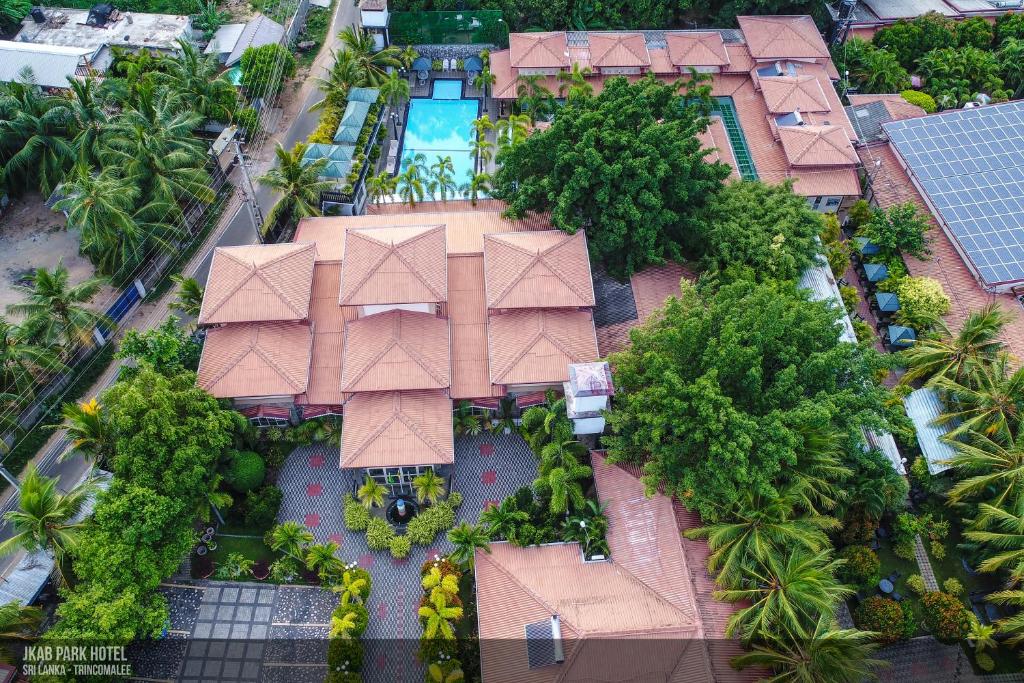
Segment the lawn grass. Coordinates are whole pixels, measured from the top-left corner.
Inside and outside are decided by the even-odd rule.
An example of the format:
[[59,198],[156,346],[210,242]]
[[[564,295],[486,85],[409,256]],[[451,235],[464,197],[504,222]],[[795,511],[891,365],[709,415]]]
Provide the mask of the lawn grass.
[[[914,635],[922,635],[926,633],[922,624],[922,614],[920,596],[913,592],[907,584],[908,577],[919,573],[919,568],[915,560],[906,560],[897,556],[892,548],[891,541],[887,539],[879,539],[879,547],[876,552],[880,560],[880,577],[887,577],[895,571],[901,575],[894,581],[895,592],[900,593],[905,601],[909,601],[913,611],[917,625],[917,631]],[[869,590],[865,594],[876,594],[877,590]]]
[[281,553],[273,551],[263,542],[262,537],[229,537],[218,534],[216,538],[217,548],[208,555],[216,563],[223,562],[230,553],[239,553],[247,558],[257,562],[262,560],[269,564],[280,557]]

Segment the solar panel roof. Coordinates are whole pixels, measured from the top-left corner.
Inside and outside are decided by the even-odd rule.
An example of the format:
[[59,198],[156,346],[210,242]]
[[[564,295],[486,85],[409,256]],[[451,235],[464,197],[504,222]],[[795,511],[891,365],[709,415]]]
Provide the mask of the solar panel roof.
[[919,185],[981,278],[988,286],[1024,281],[1024,100],[963,110],[953,110],[930,116],[886,123],[883,127],[894,147],[917,179]]

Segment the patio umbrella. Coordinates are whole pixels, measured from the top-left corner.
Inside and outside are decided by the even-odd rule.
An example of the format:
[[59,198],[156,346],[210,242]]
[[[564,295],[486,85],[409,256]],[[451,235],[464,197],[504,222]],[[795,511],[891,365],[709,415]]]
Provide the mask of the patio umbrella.
[[891,313],[898,311],[900,307],[897,295],[889,292],[880,292],[875,295],[876,303],[880,312]]
[[414,60],[411,67],[413,71],[428,71],[431,67],[431,60],[427,58],[423,57],[419,57]]
[[884,280],[888,278],[888,272],[887,267],[883,264],[877,264],[869,263],[864,265],[864,270],[866,277],[869,282],[876,283]]
[[916,338],[916,332],[911,328],[898,325],[888,325],[888,331],[889,341],[890,345],[898,347],[908,347]]
[[472,56],[464,60],[464,70],[468,72],[478,72],[482,71],[482,60],[476,56]]
[[878,254],[880,250],[878,246],[865,237],[859,237],[855,239],[858,251],[863,255],[868,256]]

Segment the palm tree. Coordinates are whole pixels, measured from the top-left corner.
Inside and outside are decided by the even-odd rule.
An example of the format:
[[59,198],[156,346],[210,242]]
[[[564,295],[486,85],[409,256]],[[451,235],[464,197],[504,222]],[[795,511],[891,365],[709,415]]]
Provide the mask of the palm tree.
[[900,381],[906,385],[918,380],[930,381],[938,376],[964,383],[979,364],[995,360],[1003,349],[1003,342],[998,338],[1009,317],[995,302],[969,315],[958,333],[954,334],[941,319],[935,322],[941,335],[936,339],[919,339],[914,345],[900,353],[900,360],[909,368]]
[[472,568],[476,551],[481,550],[489,554],[491,552],[489,543],[490,539],[485,529],[479,525],[472,525],[464,521],[448,532],[448,539],[454,546],[451,559],[461,565]]
[[191,41],[179,40],[179,46],[175,55],[164,60],[164,71],[154,73],[156,82],[170,88],[185,99],[192,110],[211,120],[225,123],[230,121],[236,108],[237,99],[234,87],[228,79],[225,72],[219,74],[220,68],[214,55],[203,55]]
[[180,274],[171,275],[171,279],[178,287],[178,292],[175,300],[169,304],[169,308],[175,310],[192,319],[197,319],[200,315],[204,289],[195,278],[187,277]]
[[383,203],[385,199],[395,194],[397,187],[397,178],[383,170],[380,174],[368,176],[366,183],[367,192],[371,202],[375,204]]
[[990,624],[983,624],[973,613],[969,613],[970,619],[970,625],[968,634],[966,637],[967,642],[971,644],[977,654],[989,649],[994,650],[998,648],[998,643],[994,636],[997,630],[995,626]]
[[321,192],[329,190],[333,186],[333,182],[319,178],[327,163],[327,159],[319,159],[307,165],[302,164],[307,145],[298,142],[291,151],[287,151],[279,143],[275,151],[278,164],[256,180],[259,184],[279,192],[281,196],[266,216],[265,226],[274,226],[282,222],[289,223],[296,219],[320,215],[319,205]]
[[1007,570],[1010,585],[1018,585],[1024,578],[1024,513],[1018,510],[1013,511],[985,503],[980,503],[979,512],[968,530],[964,531],[964,537],[978,546],[979,550],[987,556],[978,566],[978,570],[986,573]]
[[417,500],[421,503],[428,501],[433,505],[445,492],[445,488],[444,479],[436,474],[433,469],[429,469],[422,474],[414,478],[412,484],[416,494]]
[[382,507],[388,490],[382,485],[367,475],[362,485],[357,491],[357,497],[361,504],[368,510],[374,507]]
[[817,514],[820,508],[824,510],[834,510],[841,501],[849,498],[849,493],[839,485],[852,476],[854,471],[842,464],[842,441],[840,433],[829,426],[821,429],[813,427],[800,429],[803,442],[799,450],[796,465],[789,474],[790,481],[795,485],[790,490],[797,498],[797,503],[809,511]]
[[109,123],[109,117],[97,92],[98,87],[93,77],[82,80],[68,79],[72,97],[69,106],[74,122],[75,135],[71,143],[75,151],[78,162],[93,167],[99,166],[103,139]]
[[433,565],[421,581],[421,586],[428,594],[432,594],[434,590],[440,590],[450,596],[454,596],[458,594],[459,588],[459,578],[454,574],[448,573],[444,573],[437,567]]
[[529,133],[530,120],[528,116],[521,114],[512,114],[509,118],[500,120],[496,124],[499,150],[503,150],[510,147],[514,147],[526,139]]
[[429,640],[434,639],[439,635],[444,639],[451,640],[455,638],[454,630],[451,622],[463,617],[463,607],[450,606],[447,595],[442,591],[434,591],[429,597],[426,605],[419,607],[418,614],[424,626],[423,638]]
[[1024,483],[1024,442],[1013,440],[1005,445],[982,434],[968,433],[963,440],[951,441],[955,453],[948,463],[962,478],[956,482],[947,495],[951,502],[956,503],[984,495],[994,507],[1004,508],[1020,501]]
[[486,165],[493,156],[494,143],[488,140],[486,136],[488,131],[494,130],[494,124],[486,114],[472,122],[473,134],[470,151],[474,156],[474,173],[478,170],[482,172],[486,169]]
[[541,496],[550,496],[549,505],[550,511],[554,514],[561,514],[566,512],[571,508],[579,508],[584,505],[585,497],[581,482],[592,476],[592,469],[588,466],[581,464],[574,455],[566,451],[561,451],[558,463],[547,468],[546,473],[542,470],[541,475],[534,483],[534,487]]
[[332,614],[329,638],[352,639],[352,632],[356,629],[358,621],[356,612],[352,611],[347,611],[341,617],[336,614]]
[[585,79],[593,73],[589,67],[585,67],[581,69],[578,63],[573,63],[572,70],[568,72],[561,72],[558,74],[559,86],[559,96],[564,97],[569,103],[579,99],[590,97],[593,92],[593,86]]
[[210,523],[212,510],[215,508],[219,510],[228,508],[233,504],[234,500],[230,494],[224,491],[220,490],[220,486],[223,482],[223,477],[219,474],[214,474],[206,484],[206,493],[195,502],[195,517],[206,523]]
[[469,181],[461,185],[459,190],[465,198],[469,199],[472,206],[476,206],[479,199],[492,190],[491,184],[492,176],[487,173],[474,173],[471,171],[467,171]]
[[388,67],[401,68],[404,62],[402,50],[394,46],[389,46],[377,51],[373,36],[360,27],[354,26],[347,26],[339,32],[338,37],[347,51],[353,55],[353,59],[366,74],[366,85],[373,87],[378,87],[388,78],[387,71]]
[[295,521],[289,520],[273,527],[269,535],[269,544],[272,550],[281,552],[293,558],[303,560],[305,547],[314,543],[315,539],[312,533],[305,527]]
[[351,52],[344,52],[340,54],[332,52],[334,62],[325,79],[318,77],[313,80],[320,91],[324,93],[324,98],[310,106],[309,111],[314,112],[329,106],[336,107],[344,104],[351,88],[364,85],[367,81],[367,75],[363,66]]
[[530,517],[528,513],[520,510],[516,507],[515,497],[507,497],[498,504],[487,507],[480,515],[480,522],[486,525],[487,533],[494,539],[514,541],[520,526],[529,521]]
[[[392,71],[380,86],[380,94],[384,101],[395,114],[398,114],[400,104],[410,98],[410,87],[408,81],[397,73]],[[392,123],[393,129],[392,136],[397,139],[396,117],[392,117]]]
[[994,361],[977,364],[968,381],[961,381],[939,376],[931,384],[953,400],[946,403],[950,411],[936,419],[936,424],[955,424],[946,436],[948,440],[969,432],[983,434],[1004,443],[1014,438],[1018,431],[1024,399],[1024,369],[1018,369],[1010,375],[1010,361],[1007,353],[1000,353]]
[[113,435],[104,415],[102,405],[93,397],[90,401],[79,403],[63,403],[61,411],[64,420],[60,427],[65,430],[71,443],[68,449],[61,455],[62,460],[76,452],[81,453],[91,460],[96,467],[103,467],[113,453]]
[[739,588],[715,591],[714,598],[728,602],[749,604],[730,615],[726,627],[727,638],[738,635],[745,646],[753,641],[774,638],[805,639],[811,635],[811,630],[821,617],[831,618],[837,604],[854,593],[852,589],[837,582],[833,575],[843,561],[832,559],[828,552],[813,554],[799,548],[786,554],[785,558],[769,555],[766,563],[754,569],[745,571]]
[[[42,620],[43,615],[41,607],[23,606],[19,602],[13,601],[0,606],[0,641],[17,640],[35,640],[37,630]],[[13,660],[13,655],[6,647],[0,646],[0,661],[10,664]]]
[[481,90],[485,102],[488,97],[488,90],[494,86],[496,82],[496,75],[490,69],[488,63],[485,63],[480,73],[475,76],[472,82],[473,86]]
[[30,285],[12,285],[14,291],[21,293],[25,298],[21,303],[7,305],[7,313],[23,317],[22,328],[29,338],[48,345],[64,344],[66,353],[71,351],[77,344],[91,344],[92,329],[99,324],[114,325],[104,315],[85,307],[100,290],[104,282],[103,278],[91,278],[73,286],[69,286],[69,272],[60,259],[53,272],[40,268],[30,277]]
[[402,68],[407,70],[411,68],[412,63],[418,58],[419,54],[411,45],[407,45],[404,49],[401,50],[399,57],[402,63]]
[[316,572],[322,582],[329,582],[333,577],[340,576],[344,571],[344,563],[336,557],[336,553],[339,549],[338,543],[328,542],[323,544],[313,544],[306,547],[305,563],[308,570]]
[[352,603],[363,604],[363,595],[369,591],[369,581],[365,576],[349,571],[344,571],[341,576],[341,584],[333,587],[332,590],[341,594],[341,605]]
[[573,427],[571,421],[567,418],[565,399],[561,398],[556,399],[554,392],[548,392],[546,405],[529,407],[522,415],[521,424],[522,433],[530,448],[539,457],[545,445],[553,441],[562,442],[573,440]]
[[[408,203],[410,207],[415,207],[416,201],[423,201],[425,194],[425,186],[423,178],[423,167],[422,162],[415,159],[407,164],[406,168],[397,178],[397,193],[399,197],[404,203]],[[422,154],[416,154],[417,158],[422,157]]]
[[57,489],[58,479],[41,476],[34,463],[29,462],[18,495],[18,509],[7,512],[2,519],[11,526],[14,535],[0,543],[0,556],[8,555],[18,550],[32,552],[47,550],[53,554],[59,578],[62,583],[67,583],[66,564],[69,554],[77,547],[85,521],[75,521],[82,513],[88,501],[98,490],[96,480],[88,478],[64,494]]
[[428,184],[429,189],[432,195],[439,196],[442,202],[446,202],[449,194],[454,195],[457,189],[454,178],[454,166],[451,157],[438,155],[437,162],[431,165],[429,169],[430,175],[430,180]]
[[761,680],[773,683],[817,683],[821,681],[840,683],[859,683],[877,679],[874,671],[888,662],[870,657],[879,644],[872,642],[873,633],[854,629],[837,629],[832,626],[831,619],[823,615],[819,618],[812,634],[805,638],[793,639],[768,639],[765,644],[755,645],[750,652],[735,657],[731,662],[733,667],[740,670],[753,666],[772,670],[775,675]]
[[986,597],[987,601],[1000,605],[1005,605],[1015,609],[1014,615],[996,621],[997,632],[1008,636],[1006,643],[1011,647],[1015,647],[1024,641],[1024,590],[1017,588],[990,593]]
[[706,538],[711,551],[706,567],[711,574],[717,572],[716,583],[727,588],[737,588],[748,571],[797,549],[817,553],[831,546],[825,531],[839,528],[840,524],[835,518],[813,514],[800,514],[797,509],[798,494],[795,485],[774,497],[747,490],[722,521],[685,531],[685,537],[692,539]]
[[522,75],[518,77],[517,92],[517,105],[520,113],[525,113],[529,118],[531,123],[535,123],[538,119],[543,118],[554,111],[554,97],[544,84],[544,77],[539,75]]
[[14,394],[25,399],[31,398],[34,393],[36,378],[43,374],[63,372],[67,368],[51,349],[31,343],[17,326],[11,324],[4,317],[0,316],[0,370],[0,394]]
[[14,177],[23,180],[37,179],[32,184],[38,186],[42,194],[48,196],[60,181],[76,154],[70,140],[73,136],[72,128],[74,121],[66,99],[60,97],[40,96],[30,87],[15,89],[16,95],[4,95],[5,102],[0,103],[0,109],[12,112],[11,117],[0,117],[0,139],[17,151],[6,160],[1,179],[12,185]]

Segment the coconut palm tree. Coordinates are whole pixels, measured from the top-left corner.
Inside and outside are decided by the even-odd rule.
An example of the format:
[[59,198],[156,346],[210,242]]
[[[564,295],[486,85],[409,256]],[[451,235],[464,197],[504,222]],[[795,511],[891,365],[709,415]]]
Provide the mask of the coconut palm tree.
[[812,513],[835,509],[839,503],[849,498],[849,494],[840,484],[853,476],[853,471],[842,463],[842,435],[830,426],[825,428],[805,427],[799,430],[803,441],[798,453],[796,466],[792,468],[788,478],[796,485],[790,490],[797,498],[797,504]]
[[200,316],[202,302],[204,294],[204,289],[196,279],[179,274],[171,275],[171,279],[178,287],[178,292],[174,301],[169,304],[169,308],[177,311],[189,318],[196,319]]
[[83,80],[69,79],[70,92],[72,96],[68,105],[74,122],[73,127],[75,134],[71,142],[78,162],[94,167],[99,166],[103,139],[106,134],[109,118],[98,93],[98,86],[92,77]]
[[380,174],[369,176],[366,181],[367,192],[371,202],[375,204],[383,203],[388,198],[395,194],[397,187],[397,178],[383,170]]
[[364,85],[367,81],[367,75],[364,68],[352,52],[336,53],[332,51],[334,62],[327,74],[327,78],[316,77],[314,81],[318,89],[324,94],[324,98],[310,106],[309,111],[314,112],[329,106],[336,107],[343,105],[351,88]]
[[[0,606],[0,641],[17,640],[27,641],[36,639],[37,630],[41,623],[43,615],[41,607],[23,606],[19,602],[13,601]],[[13,660],[13,653],[7,648],[0,645],[0,662],[10,664]]]
[[542,119],[553,113],[555,104],[553,95],[544,84],[544,77],[539,75],[522,75],[518,77],[517,90],[517,106],[520,114],[526,114],[529,118],[531,123],[536,123],[537,119]]
[[69,448],[62,453],[61,458],[66,458],[73,453],[81,453],[91,460],[96,467],[104,467],[113,453],[113,435],[104,415],[102,405],[93,397],[90,401],[78,403],[63,403],[61,413],[64,419],[59,428],[65,429],[70,442]]
[[425,188],[423,166],[423,162],[417,159],[422,158],[423,154],[417,154],[415,159],[406,165],[405,170],[396,178],[397,184],[396,188],[398,196],[404,203],[408,203],[410,207],[415,207],[417,201],[423,201],[425,196]]
[[70,553],[77,547],[85,521],[77,519],[82,513],[87,503],[98,490],[96,479],[88,478],[65,493],[61,493],[57,487],[57,479],[43,476],[38,471],[34,463],[28,463],[18,495],[18,508],[4,514],[3,520],[11,526],[14,535],[0,543],[0,556],[8,555],[18,550],[32,552],[47,550],[53,554],[59,578],[62,583],[67,584],[66,562]]
[[419,607],[418,614],[424,626],[423,638],[428,640],[440,637],[447,640],[451,640],[455,638],[452,622],[459,619],[463,616],[463,608],[450,605],[447,595],[442,591],[434,591],[428,599],[427,604]]
[[472,568],[476,551],[481,550],[489,554],[491,552],[489,543],[490,539],[485,529],[479,525],[472,525],[464,521],[448,532],[448,540],[453,544],[454,548],[450,557],[454,561],[460,565]]
[[362,485],[357,491],[357,497],[361,504],[368,510],[374,507],[382,507],[387,493],[387,488],[367,475]]
[[219,489],[223,481],[223,477],[219,474],[214,474],[207,483],[205,495],[196,500],[194,513],[196,518],[205,523],[210,523],[212,516],[212,510],[215,508],[219,510],[228,508],[233,504],[234,500],[230,494]]
[[164,63],[164,71],[155,72],[154,78],[160,85],[168,87],[183,97],[193,111],[197,112],[207,119],[225,123],[230,122],[236,109],[237,97],[235,89],[213,55],[205,55],[190,41],[180,40],[176,55],[167,58]]
[[[380,94],[384,101],[394,113],[400,112],[400,105],[410,97],[410,87],[406,78],[402,77],[394,70],[388,76],[380,85]],[[392,137],[397,138],[397,123],[396,118],[392,118]]]
[[873,633],[854,629],[837,629],[832,626],[831,619],[823,615],[819,618],[812,634],[805,638],[793,639],[769,639],[763,644],[754,645],[751,651],[733,658],[731,665],[740,670],[750,667],[758,667],[771,670],[775,675],[761,680],[773,683],[817,683],[821,681],[840,683],[861,683],[871,680],[878,680],[874,670],[889,664],[883,660],[875,659],[870,656],[879,645],[872,641]]
[[416,494],[417,500],[421,503],[427,501],[432,504],[436,503],[439,498],[445,493],[445,488],[444,479],[436,474],[433,469],[429,469],[422,474],[414,478],[412,484]]
[[480,516],[480,522],[486,526],[487,532],[493,539],[515,541],[518,530],[521,525],[529,521],[530,517],[528,513],[520,510],[516,506],[515,497],[508,497],[496,505],[492,505],[483,510]]
[[27,400],[33,395],[37,377],[44,374],[63,372],[67,367],[60,362],[58,355],[48,348],[31,343],[17,326],[11,324],[4,317],[0,316],[0,393],[17,395]]
[[492,176],[487,173],[475,173],[472,171],[467,171],[469,181],[461,185],[459,189],[463,197],[469,199],[472,206],[476,206],[478,201],[485,195],[493,190],[491,186]]
[[802,640],[811,636],[815,625],[821,617],[832,618],[837,604],[854,593],[852,589],[839,583],[833,576],[843,561],[832,559],[827,551],[814,554],[795,548],[783,557],[768,555],[765,563],[753,569],[745,570],[739,587],[715,592],[714,598],[728,602],[749,604],[730,615],[726,627],[726,637],[739,636],[744,645],[749,645],[752,641],[779,638]]
[[817,553],[831,546],[825,531],[839,528],[840,524],[835,518],[808,513],[802,515],[797,508],[799,496],[795,485],[775,496],[770,496],[746,489],[740,499],[720,522],[688,530],[684,534],[691,539],[707,539],[711,551],[707,563],[708,572],[717,573],[716,582],[725,588],[736,588],[749,571],[796,549]]
[[543,497],[549,497],[549,509],[554,514],[561,514],[567,512],[570,508],[577,509],[584,505],[585,499],[582,482],[592,476],[592,469],[588,466],[582,464],[572,455],[563,451],[559,464],[550,468],[547,472],[542,474],[534,483],[535,490]]
[[281,552],[290,557],[300,560],[304,560],[305,548],[314,543],[315,538],[309,530],[295,521],[289,520],[275,526],[271,529],[268,540],[272,550]]
[[1005,444],[981,434],[972,432],[964,435],[964,439],[950,442],[956,452],[948,463],[961,477],[947,493],[949,500],[954,503],[983,497],[993,506],[1007,508],[1015,506],[1021,499],[1024,483],[1024,442],[1012,440]]
[[278,192],[281,196],[266,216],[265,226],[274,226],[280,223],[290,224],[293,220],[320,215],[319,205],[321,192],[331,189],[335,183],[327,180],[321,180],[320,176],[327,163],[327,159],[319,159],[307,165],[302,164],[307,145],[298,142],[291,151],[285,150],[279,143],[276,149],[277,165],[256,180],[259,184]]
[[908,369],[900,381],[906,385],[918,380],[929,382],[938,377],[943,377],[958,382],[965,382],[978,365],[987,361],[994,361],[1003,350],[1004,346],[999,336],[1009,317],[995,302],[980,310],[972,312],[967,318],[959,331],[954,334],[941,319],[935,322],[939,332],[938,338],[919,339],[909,348],[900,352],[899,358]]
[[489,69],[489,63],[485,63],[482,70],[474,78],[472,83],[474,87],[478,88],[482,91],[482,95],[485,101],[488,97],[488,91],[496,84],[496,75]]
[[[1020,584],[1024,577],[1024,513],[1017,509],[1011,510],[982,502],[978,507],[978,514],[973,520],[969,529],[964,532],[964,538],[976,545],[985,558],[978,566],[979,571],[988,573],[1007,570],[1011,586]],[[1015,507],[1019,506],[1022,501],[1016,500]]]
[[435,163],[429,167],[430,178],[428,185],[429,190],[432,195],[439,198],[443,203],[447,201],[449,195],[454,196],[457,190],[454,177],[454,166],[451,157],[438,155]]
[[472,121],[473,133],[470,150],[474,157],[474,172],[485,170],[487,164],[493,156],[494,143],[490,142],[487,138],[488,131],[494,130],[495,126],[488,116],[485,115]]
[[77,345],[91,343],[93,329],[99,324],[113,325],[106,316],[86,307],[100,290],[104,282],[103,278],[90,278],[74,286],[69,285],[69,272],[60,259],[52,272],[39,267],[29,279],[29,285],[12,285],[13,290],[23,295],[23,302],[8,305],[7,312],[24,318],[21,327],[27,337],[42,344],[53,345],[63,344],[65,353],[70,352]]
[[322,582],[332,581],[334,577],[342,576],[344,569],[344,563],[335,556],[340,546],[332,541],[322,544],[313,544],[306,547],[305,552],[305,563],[308,570],[316,572]]
[[589,67],[585,67],[581,69],[578,63],[573,63],[572,70],[568,72],[561,72],[558,74],[559,86],[559,96],[564,98],[569,102],[592,96],[593,92],[593,86],[585,79],[593,73]]
[[986,596],[986,600],[995,604],[1008,606],[1016,610],[1011,616],[995,621],[997,632],[1008,636],[1006,643],[1011,647],[1015,647],[1024,641],[1024,589],[1014,588],[991,593]]
[[573,429],[572,422],[567,418],[565,398],[555,398],[554,392],[548,392],[546,405],[532,406],[523,413],[520,426],[524,437],[532,451],[539,457],[545,445],[553,441],[562,442],[573,440]]
[[7,160],[3,168],[2,179],[12,185],[16,179],[26,185],[37,186],[42,194],[47,196],[52,192],[75,157],[75,151],[70,139],[74,136],[74,120],[66,98],[36,94],[34,86],[9,88],[0,99],[0,112],[5,113],[0,118],[0,139],[5,147],[16,150]]
[[347,52],[352,53],[353,58],[366,74],[366,85],[373,87],[379,87],[388,77],[387,72],[388,68],[400,68],[404,66],[403,54],[402,50],[394,46],[389,46],[377,51],[373,36],[358,26],[347,26],[339,32],[338,37]]
[[1001,353],[992,361],[977,364],[970,376],[959,381],[945,377],[936,377],[931,385],[953,400],[946,402],[948,411],[937,419],[936,424],[953,424],[946,437],[952,440],[968,432],[983,434],[1001,442],[1005,443],[1017,436],[1024,406],[1024,368],[1011,371],[1008,353]]

